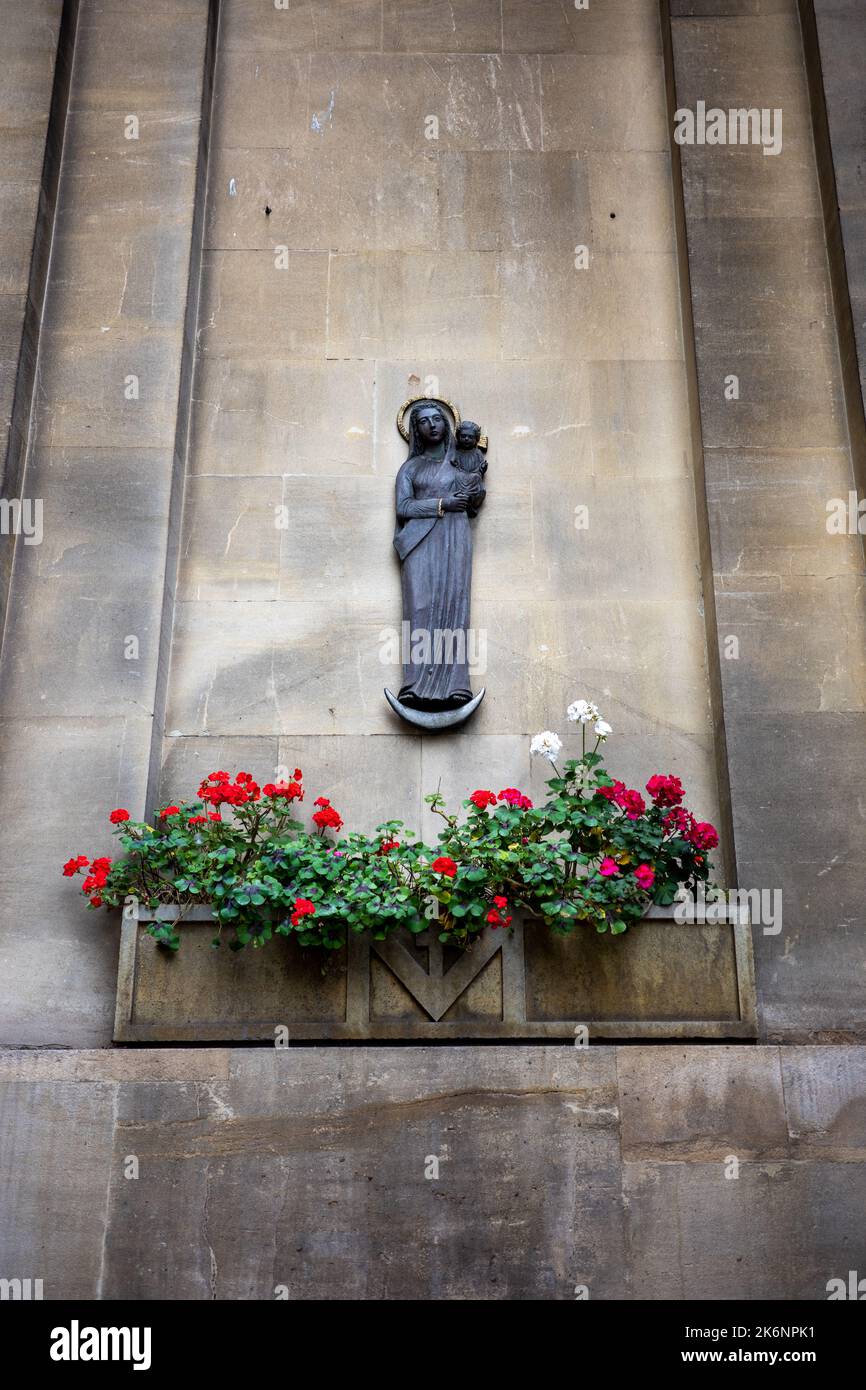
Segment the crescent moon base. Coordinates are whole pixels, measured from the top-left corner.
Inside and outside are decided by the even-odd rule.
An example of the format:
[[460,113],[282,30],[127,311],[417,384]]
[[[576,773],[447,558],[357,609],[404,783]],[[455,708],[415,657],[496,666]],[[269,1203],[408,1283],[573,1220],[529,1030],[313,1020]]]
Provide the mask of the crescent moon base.
[[479,706],[484,697],[486,688],[482,688],[480,692],[465,704],[449,710],[427,711],[410,707],[402,703],[389,689],[385,688],[384,693],[390,706],[398,716],[407,722],[423,730],[432,731],[455,727],[465,722]]

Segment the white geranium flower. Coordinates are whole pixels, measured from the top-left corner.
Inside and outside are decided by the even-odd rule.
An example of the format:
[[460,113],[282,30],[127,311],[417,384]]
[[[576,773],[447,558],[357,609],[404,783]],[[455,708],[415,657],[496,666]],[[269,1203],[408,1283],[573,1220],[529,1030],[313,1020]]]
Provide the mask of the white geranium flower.
[[544,731],[532,737],[530,748],[531,754],[546,757],[552,764],[562,749],[562,742],[558,735],[551,731]]
[[599,739],[604,740],[613,732],[612,727],[605,721],[599,718],[594,725],[594,732]]
[[590,723],[600,718],[600,713],[595,703],[584,700],[578,700],[570,705],[567,710],[567,716],[570,722]]

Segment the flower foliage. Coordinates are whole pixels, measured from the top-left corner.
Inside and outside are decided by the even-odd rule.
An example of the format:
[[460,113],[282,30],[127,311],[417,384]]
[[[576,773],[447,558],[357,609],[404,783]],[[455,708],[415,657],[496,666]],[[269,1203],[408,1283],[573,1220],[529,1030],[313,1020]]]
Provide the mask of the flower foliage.
[[[463,803],[463,814],[451,814],[438,791],[425,799],[442,823],[436,848],[428,847],[396,820],[381,824],[373,836],[352,832],[341,836],[344,820],[326,797],[316,798],[310,826],[298,817],[305,795],[300,768],[287,780],[259,785],[249,773],[212,772],[202,781],[195,801],[158,808],[151,824],[134,821],[122,807],[108,814],[124,854],[120,858],[75,856],[62,867],[68,877],[83,875],[80,887],[92,907],[116,908],[132,897],[146,907],[175,906],[174,920],[150,922],[147,929],[164,946],[177,950],[184,912],[194,905],[211,905],[217,925],[216,945],[227,927],[232,948],[260,947],[274,935],[294,936],[300,944],[338,950],[352,931],[381,939],[401,928],[420,933],[436,918],[441,941],[460,947],[468,946],[485,928],[508,928],[516,912],[544,922],[556,932],[571,932],[579,923],[619,935],[644,915],[651,904],[671,905],[679,891],[707,882],[712,868],[707,853],[719,843],[716,831],[685,808],[683,785],[675,775],[654,774],[641,792],[608,775],[598,749],[612,731],[589,701],[569,706],[569,719],[583,727],[582,754],[557,767],[562,741],[549,730],[533,739],[532,751],[553,765],[545,805],[537,806],[520,788],[475,789]],[[586,733],[591,726],[595,744],[587,751]]]

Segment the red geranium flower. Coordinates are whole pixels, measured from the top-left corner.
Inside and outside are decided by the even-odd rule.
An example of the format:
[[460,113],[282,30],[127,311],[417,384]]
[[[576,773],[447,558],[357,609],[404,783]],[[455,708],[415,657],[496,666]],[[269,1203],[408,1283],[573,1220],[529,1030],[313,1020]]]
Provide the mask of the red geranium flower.
[[[495,906],[487,913],[486,920],[489,925],[494,928],[499,926],[506,927],[511,924],[512,918],[510,915],[503,918]],[[495,898],[494,901],[498,906],[507,906],[505,898]]]
[[111,811],[109,815],[109,821],[113,824],[117,824],[125,822],[130,819],[130,814],[126,809],[118,808]]
[[188,823],[191,826],[207,823],[207,816],[197,815],[189,818]]
[[88,866],[90,860],[85,856],[81,855],[70,859],[63,865],[63,876],[74,876],[83,868]]
[[614,859],[609,856],[605,856],[602,860],[598,871],[601,876],[606,877],[611,877],[619,874],[619,867]]
[[382,841],[379,850],[379,854],[385,854],[394,849],[399,848],[401,841],[394,839]]
[[170,805],[160,812],[160,818],[164,820],[172,816],[180,813],[180,808],[176,805]]
[[319,800],[323,808],[314,813],[313,818],[314,823],[322,830],[328,828],[339,830],[343,825],[343,821],[338,812],[324,799]]
[[496,804],[497,797],[491,791],[480,789],[473,792],[469,798],[472,803],[481,810],[487,809],[489,807]]
[[431,870],[449,877],[455,877],[457,870],[457,865],[453,859],[447,856],[441,856],[432,862]]
[[303,916],[315,914],[315,906],[312,901],[299,897],[295,899],[294,910],[291,917],[292,926],[297,926]]
[[640,864],[634,871],[634,876],[641,888],[648,891],[653,887],[655,876],[655,871],[652,866],[645,864]]
[[282,798],[288,800],[304,800],[304,793],[299,781],[293,781],[286,783],[281,781],[275,784],[269,783],[262,788],[263,795],[273,798]]

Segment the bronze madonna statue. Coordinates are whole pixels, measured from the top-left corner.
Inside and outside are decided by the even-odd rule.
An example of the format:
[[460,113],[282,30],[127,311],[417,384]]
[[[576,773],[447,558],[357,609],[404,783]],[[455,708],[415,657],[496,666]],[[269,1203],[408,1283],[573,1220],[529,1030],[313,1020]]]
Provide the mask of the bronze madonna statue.
[[[472,544],[470,518],[476,517],[485,499],[484,475],[487,468],[480,428],[471,421],[460,421],[459,414],[448,403],[426,398],[404,405],[397,422],[408,442],[409,451],[396,479],[396,530],[393,542],[401,563],[404,648],[403,682],[398,697],[385,690],[389,703],[402,718],[427,729],[449,727],[462,722],[478,707],[485,692],[472,696],[468,669]],[[456,429],[452,429],[449,413],[454,417]],[[408,408],[408,426],[402,423]]]

